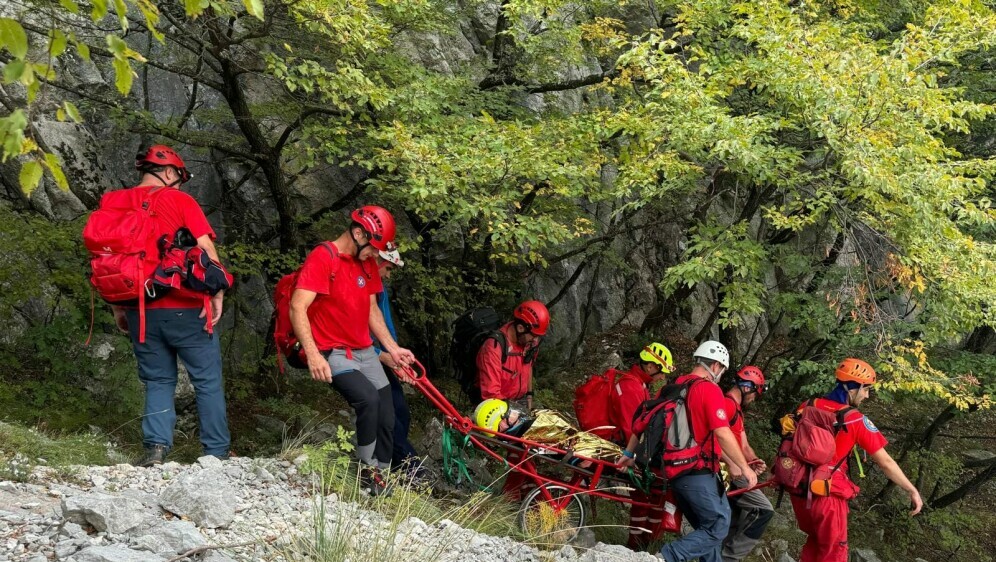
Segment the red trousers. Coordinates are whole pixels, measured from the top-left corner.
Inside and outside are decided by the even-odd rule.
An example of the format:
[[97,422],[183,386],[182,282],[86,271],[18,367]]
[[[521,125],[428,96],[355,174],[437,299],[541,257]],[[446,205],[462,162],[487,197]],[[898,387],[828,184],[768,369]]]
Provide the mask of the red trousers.
[[813,497],[811,507],[807,508],[807,498],[792,495],[791,500],[799,528],[809,536],[801,552],[800,562],[848,562],[847,519],[849,510],[847,501],[836,497]]
[[[659,539],[663,534],[660,528],[663,515],[663,507],[656,508],[632,504],[630,513],[629,536],[627,546],[634,550],[641,550],[655,540]],[[658,490],[651,495],[638,490],[633,490],[631,494],[634,501],[646,503],[653,503],[662,505],[663,501]]]

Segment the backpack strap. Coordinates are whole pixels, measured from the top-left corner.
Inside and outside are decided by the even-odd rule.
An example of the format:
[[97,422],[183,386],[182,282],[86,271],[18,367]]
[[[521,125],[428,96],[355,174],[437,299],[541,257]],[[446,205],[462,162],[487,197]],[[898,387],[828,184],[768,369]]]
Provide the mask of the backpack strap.
[[729,424],[732,427],[742,416],[742,411],[738,404],[738,406],[736,410],[733,415],[730,419]]
[[504,364],[507,360],[509,355],[507,338],[502,330],[494,330],[487,333],[483,338],[482,345],[489,340],[495,340],[501,351],[501,357],[502,369],[505,369]]
[[[699,445],[700,449],[699,456],[702,460],[710,469],[714,469],[718,466],[719,458],[706,453],[706,443],[712,441],[714,445],[719,446],[715,442],[716,438],[714,430],[710,430],[701,444]],[[686,393],[684,399],[686,403],[685,409],[690,431],[694,434],[694,428],[691,410],[687,405],[693,385],[707,381],[701,377],[696,376],[695,378],[682,384],[687,387]]]
[[[338,266],[338,260],[339,252],[337,248],[333,243],[328,241],[324,241],[318,246],[325,248],[328,252],[335,265]],[[334,270],[332,274],[332,278],[334,281],[335,274]]]

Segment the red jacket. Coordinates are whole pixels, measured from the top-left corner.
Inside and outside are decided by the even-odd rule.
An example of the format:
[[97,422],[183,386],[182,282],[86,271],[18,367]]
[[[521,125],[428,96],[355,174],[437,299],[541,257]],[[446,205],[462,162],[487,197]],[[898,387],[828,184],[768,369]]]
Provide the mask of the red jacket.
[[476,360],[479,385],[483,399],[517,400],[524,398],[531,388],[532,363],[525,363],[524,358],[531,348],[521,348],[516,342],[516,333],[511,322],[501,328],[507,341],[506,360],[502,364],[502,352],[496,339],[487,339],[478,352]]
[[639,365],[634,365],[628,372],[620,372],[613,389],[611,396],[612,409],[615,425],[623,434],[623,443],[627,443],[633,433],[632,428],[633,417],[640,404],[650,399],[648,386],[652,379]]

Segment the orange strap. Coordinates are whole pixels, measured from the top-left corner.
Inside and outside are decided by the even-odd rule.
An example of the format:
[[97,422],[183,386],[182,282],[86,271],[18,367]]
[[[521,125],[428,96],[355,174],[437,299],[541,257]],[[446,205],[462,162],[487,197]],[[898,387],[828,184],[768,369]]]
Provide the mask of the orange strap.
[[205,329],[209,335],[213,333],[213,328],[212,317],[213,315],[211,305],[211,297],[205,294],[203,298],[204,305],[204,309],[206,312],[206,319]]

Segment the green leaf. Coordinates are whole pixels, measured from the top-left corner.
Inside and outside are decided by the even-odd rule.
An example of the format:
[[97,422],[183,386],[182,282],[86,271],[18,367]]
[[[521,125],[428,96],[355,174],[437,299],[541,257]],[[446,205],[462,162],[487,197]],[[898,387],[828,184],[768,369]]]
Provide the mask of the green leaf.
[[209,0],[184,0],[185,10],[187,16],[193,18],[194,18],[201,14],[209,5]]
[[26,34],[23,28],[17,21],[9,18],[0,18],[0,46],[5,47],[16,59],[22,59],[26,56],[28,49],[28,43]]
[[[26,86],[27,94],[27,99],[29,103],[33,103],[36,98],[41,85],[41,81],[35,80],[33,73],[29,72],[25,74],[26,76],[30,74],[31,78],[31,82]],[[22,82],[25,80],[22,76]]]
[[45,153],[45,162],[57,185],[64,191],[69,188],[67,179],[63,171],[58,158],[55,154],[49,153]]
[[66,101],[64,103],[64,108],[70,119],[77,123],[81,123],[83,121],[78,109],[72,102]]
[[89,61],[90,59],[90,51],[88,45],[82,42],[76,42],[76,48],[77,52],[82,59]]
[[119,92],[123,95],[127,95],[132,87],[133,75],[133,71],[127,59],[123,58],[114,58],[113,65],[115,72],[115,84]]
[[79,7],[77,3],[73,0],[59,0],[60,5],[66,10],[73,14],[79,14]]
[[115,11],[118,16],[121,27],[123,33],[127,32],[128,28],[127,11],[127,7],[125,4],[124,0],[114,0],[114,7]]
[[105,39],[109,49],[114,55],[118,56],[123,55],[128,48],[124,40],[117,36],[112,34],[108,34]]
[[57,109],[56,113],[56,117],[59,122],[64,122],[66,119],[66,113],[64,109],[60,107],[60,108]]
[[50,36],[49,54],[53,57],[57,57],[66,51],[67,43],[67,37],[65,33],[58,29],[52,29]]
[[4,83],[11,83],[19,80],[24,72],[26,65],[25,61],[21,60],[13,60],[6,64],[3,70],[3,77]]
[[107,15],[108,11],[107,0],[92,0],[92,6],[91,17],[94,21],[98,21]]
[[5,161],[11,156],[15,156],[20,155],[25,141],[24,134],[24,130],[27,125],[27,117],[25,113],[22,109],[17,109],[8,116],[0,118],[0,144],[2,144],[3,151],[1,161]]
[[38,161],[30,160],[22,165],[19,175],[19,185],[26,195],[30,195],[37,187],[43,175],[43,167]]
[[244,4],[248,13],[253,16],[260,20],[264,20],[264,9],[263,0],[243,0],[243,4]]

